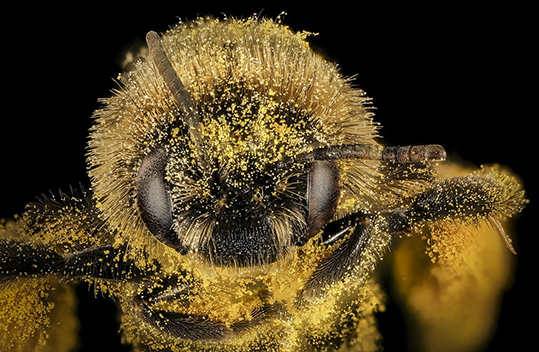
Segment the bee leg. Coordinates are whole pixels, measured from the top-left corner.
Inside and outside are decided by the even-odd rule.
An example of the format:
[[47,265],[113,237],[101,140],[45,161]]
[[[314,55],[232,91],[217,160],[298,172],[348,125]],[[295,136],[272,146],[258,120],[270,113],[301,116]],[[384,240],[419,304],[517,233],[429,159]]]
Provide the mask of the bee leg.
[[125,247],[116,248],[111,245],[104,245],[102,246],[88,249],[64,256],[64,263],[61,267],[57,269],[60,276],[65,279],[90,278],[101,279],[109,281],[123,281],[138,282],[144,277],[148,275],[148,273],[140,269],[130,260],[124,259]]
[[144,274],[131,263],[121,259],[123,248],[115,248],[109,245],[92,248],[69,254],[61,254],[51,249],[41,245],[33,245],[13,240],[0,240],[0,282],[10,281],[18,278],[33,277],[42,277],[55,274],[61,280],[71,280],[85,277],[103,279],[110,281],[131,280],[137,280]]
[[153,304],[177,300],[184,301],[188,306],[191,287],[190,282],[186,280],[180,280],[176,277],[164,278],[159,284],[160,288],[153,287],[145,290],[139,295],[135,296],[134,302],[137,307],[137,312],[140,318],[154,328],[176,339],[199,340],[197,341],[210,340],[217,341],[223,339],[232,335],[232,330],[224,325],[211,319],[204,315],[179,313],[160,310],[152,308]]
[[235,336],[255,327],[262,322],[275,315],[283,312],[284,308],[277,302],[264,305],[252,311],[249,318],[241,319],[229,324],[213,320],[209,316],[201,314],[189,314],[159,310],[152,308],[154,304],[179,300],[185,301],[185,306],[189,305],[189,300],[193,283],[186,279],[180,279],[174,276],[162,280],[159,284],[159,288],[154,287],[145,290],[139,295],[135,296],[134,302],[139,317],[158,331],[163,332],[175,339],[183,339],[195,341],[221,341]]
[[363,251],[367,245],[369,240],[373,234],[373,225],[371,220],[366,217],[356,219],[357,222],[351,231],[352,231],[332,253],[321,262],[309,279],[302,292],[300,297],[299,302],[313,298],[320,294],[323,287],[340,280],[344,278],[361,258]]
[[62,267],[64,263],[64,258],[56,252],[43,246],[36,246],[9,239],[2,239],[0,242],[0,282],[4,282],[23,277],[41,277],[53,274],[57,272],[58,268]]
[[431,223],[447,219],[464,224],[478,224],[485,221],[496,230],[506,246],[512,253],[517,254],[509,238],[499,221],[508,218],[521,211],[527,202],[524,192],[515,178],[495,168],[485,168],[477,172],[464,176],[459,176],[438,181],[430,188],[418,195],[406,211],[406,215],[413,224]]
[[139,317],[155,329],[174,338],[201,341],[208,341],[206,340],[216,341],[221,340],[232,335],[232,330],[223,324],[214,321],[205,315],[187,314],[152,309],[150,301],[137,296],[135,303],[138,308],[137,312]]

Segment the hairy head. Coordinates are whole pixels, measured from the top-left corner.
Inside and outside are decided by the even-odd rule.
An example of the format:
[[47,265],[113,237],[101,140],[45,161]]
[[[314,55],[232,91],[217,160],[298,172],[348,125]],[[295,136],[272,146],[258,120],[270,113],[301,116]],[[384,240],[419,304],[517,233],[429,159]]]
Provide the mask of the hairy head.
[[[362,91],[352,87],[349,80],[341,76],[336,67],[311,50],[303,33],[295,33],[285,26],[270,20],[253,18],[221,21],[209,18],[178,25],[160,37],[152,31],[147,37],[150,55],[138,63],[134,71],[124,75],[122,90],[104,101],[106,106],[98,111],[90,145],[89,161],[94,190],[104,216],[119,232],[122,241],[135,241],[153,237],[182,253],[190,250],[219,265],[256,265],[274,261],[286,253],[291,246],[303,244],[334,216],[339,202],[346,203],[347,198],[358,197],[358,188],[374,183],[376,161],[355,162],[306,160],[294,163],[286,162],[320,148],[350,144],[376,145],[377,128],[373,122]],[[361,207],[361,195],[353,207]],[[317,197],[318,205],[310,202],[310,197]]]

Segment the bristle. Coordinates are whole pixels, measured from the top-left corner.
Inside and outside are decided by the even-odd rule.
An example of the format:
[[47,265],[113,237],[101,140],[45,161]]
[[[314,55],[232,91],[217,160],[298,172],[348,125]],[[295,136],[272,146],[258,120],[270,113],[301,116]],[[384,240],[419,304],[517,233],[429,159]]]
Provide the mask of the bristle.
[[517,254],[512,244],[512,241],[505,231],[503,227],[499,221],[491,215],[488,219],[488,220],[491,225],[496,231],[499,235],[505,245],[510,252],[515,255]]

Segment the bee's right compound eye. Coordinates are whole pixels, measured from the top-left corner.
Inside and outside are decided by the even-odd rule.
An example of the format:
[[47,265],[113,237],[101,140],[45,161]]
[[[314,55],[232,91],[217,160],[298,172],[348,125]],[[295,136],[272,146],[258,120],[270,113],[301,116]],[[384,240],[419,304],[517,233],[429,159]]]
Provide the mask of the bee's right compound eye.
[[162,148],[157,148],[148,154],[144,159],[138,172],[136,185],[137,191],[137,200],[142,219],[150,232],[158,239],[165,244],[175,249],[179,252],[183,254],[187,252],[185,247],[181,244],[173,227],[173,219],[172,204],[167,185],[165,181],[165,170],[167,163],[167,152]]

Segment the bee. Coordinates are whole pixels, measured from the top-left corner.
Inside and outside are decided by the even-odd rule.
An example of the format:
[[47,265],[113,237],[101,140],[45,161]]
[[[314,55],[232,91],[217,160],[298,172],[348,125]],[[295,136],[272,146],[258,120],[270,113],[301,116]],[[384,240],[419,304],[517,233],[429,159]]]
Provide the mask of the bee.
[[146,38],[149,53],[135,62],[133,70],[121,75],[120,86],[94,115],[87,156],[91,187],[33,201],[17,218],[3,221],[0,228],[0,351],[67,351],[77,347],[77,325],[73,283],[88,282],[97,292],[116,300],[120,313],[122,341],[137,351],[345,351],[374,351],[382,345],[374,314],[384,310],[386,297],[377,270],[385,256],[395,289],[415,330],[417,343],[423,350],[474,350],[488,337],[496,303],[507,280],[509,255],[515,251],[503,223],[522,210],[527,202],[520,182],[507,169],[494,165],[471,171],[445,162],[446,152],[440,144],[391,146],[380,144],[379,126],[374,120],[369,98],[330,62],[310,49],[307,32],[295,32],[277,20],[256,17],[220,19],[208,17],[180,23],[161,35],[150,31]]

